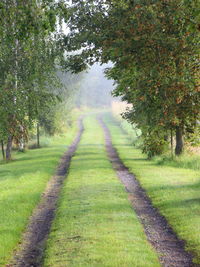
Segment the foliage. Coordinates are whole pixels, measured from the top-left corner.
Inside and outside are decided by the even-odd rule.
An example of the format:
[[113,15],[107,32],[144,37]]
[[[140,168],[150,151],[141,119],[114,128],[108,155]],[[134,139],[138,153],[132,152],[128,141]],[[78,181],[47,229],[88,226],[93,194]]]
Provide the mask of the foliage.
[[161,155],[163,152],[167,150],[167,140],[166,142],[163,136],[160,136],[160,132],[154,131],[147,135],[147,133],[144,138],[142,146],[143,148],[143,152],[147,154],[148,158],[151,158],[157,155]]
[[[177,140],[177,146],[181,144],[182,134],[189,129],[193,131],[200,114],[199,65],[199,27],[197,23],[199,16],[196,6],[198,1],[169,0],[171,1],[160,0],[126,1],[81,1],[75,0],[66,18],[71,31],[64,41],[67,48],[78,52],[74,57],[70,55],[70,63],[73,59],[78,71],[77,65],[92,64],[96,61],[103,63],[112,61],[115,65],[107,70],[107,76],[115,80],[118,86],[114,92],[114,96],[123,96],[121,98],[134,106],[125,114],[130,121],[136,123],[145,135],[153,128],[160,128],[161,136],[168,130],[178,131]],[[177,153],[182,153],[182,147],[177,147]]]
[[59,101],[54,101],[53,105],[51,104],[46,106],[42,105],[38,117],[39,124],[45,129],[46,133],[52,135],[65,132],[67,129],[68,124],[71,119],[71,113],[76,105],[77,97],[79,94],[81,84],[84,78],[85,73],[80,73],[79,75],[75,75],[69,72],[65,72],[61,67],[57,67],[56,72],[58,79],[58,84],[55,84],[52,91],[55,97],[59,97]]
[[[2,138],[9,137],[19,143],[21,139],[27,139],[27,130],[32,124],[33,120],[37,118],[37,109],[38,101],[48,102],[50,94],[47,89],[40,85],[45,83],[45,76],[48,72],[49,60],[52,55],[50,52],[50,46],[51,40],[47,41],[49,29],[44,26],[44,22],[50,20],[46,11],[47,6],[42,6],[38,1],[32,0],[25,6],[22,0],[17,1],[13,0],[11,1],[2,1],[1,4],[0,15],[2,19],[1,24],[1,46],[0,44],[1,61],[0,91],[1,97],[1,118],[3,118],[1,128],[3,132]],[[45,66],[45,70],[41,67]],[[10,155],[7,155],[9,160]]]
[[[57,109],[53,108],[62,100],[60,93],[63,89],[62,96],[69,89],[64,88],[59,79],[57,74],[59,69],[58,64],[64,61],[64,55],[60,40],[62,33],[62,21],[60,19],[63,14],[64,1],[44,0],[39,1],[35,0],[30,0],[25,6],[23,0],[12,0],[8,1],[4,0],[0,4],[0,16],[1,20],[0,29],[0,58],[1,62],[0,73],[0,114],[1,118],[0,125],[0,140],[7,141],[6,158],[11,159],[11,146],[13,141],[20,146],[27,142],[29,131],[35,124],[35,120],[41,122],[44,116],[48,117],[48,113],[51,113],[51,117],[56,119],[56,114]],[[48,124],[54,124],[56,121],[50,119],[50,114]]]

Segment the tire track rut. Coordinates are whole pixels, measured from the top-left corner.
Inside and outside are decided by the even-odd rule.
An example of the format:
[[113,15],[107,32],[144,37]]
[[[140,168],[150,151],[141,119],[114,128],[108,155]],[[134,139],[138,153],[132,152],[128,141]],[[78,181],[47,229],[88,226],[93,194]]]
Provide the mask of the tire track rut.
[[71,160],[76,150],[81,139],[82,134],[84,130],[83,123],[83,118],[80,118],[78,122],[79,126],[79,129],[76,137],[71,145],[61,159],[58,167],[56,173],[48,183],[45,191],[39,204],[34,211],[26,231],[23,237],[23,240],[19,250],[14,257],[13,262],[6,266],[29,267],[37,267],[42,265],[42,260],[43,254],[45,247],[45,241],[47,240],[48,236],[55,213],[56,209],[56,205],[59,195],[61,189],[70,165]]
[[128,196],[133,208],[138,216],[140,221],[142,224],[148,240],[152,245],[158,254],[160,261],[161,265],[167,267],[186,267],[199,266],[192,263],[192,255],[185,251],[184,246],[184,241],[180,240],[175,233],[166,220],[152,204],[150,199],[137,180],[133,174],[129,172],[128,168],[124,165],[112,143],[111,135],[109,129],[103,121],[101,117],[96,117],[104,131],[105,137],[105,142],[107,153],[114,169],[116,171],[117,175],[121,181],[124,185],[128,194]]

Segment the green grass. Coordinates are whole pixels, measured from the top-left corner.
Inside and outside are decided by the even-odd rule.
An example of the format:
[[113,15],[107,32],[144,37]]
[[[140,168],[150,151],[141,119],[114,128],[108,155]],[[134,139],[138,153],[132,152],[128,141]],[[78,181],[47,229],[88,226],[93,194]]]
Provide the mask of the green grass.
[[186,152],[182,155],[174,158],[163,156],[165,157],[157,157],[153,160],[155,161],[157,165],[173,167],[178,168],[182,168],[194,170],[200,170],[200,156],[198,155],[196,155]]
[[196,263],[200,263],[200,181],[199,166],[199,160],[194,161],[185,156],[174,161],[170,160],[164,162],[157,159],[151,161],[146,159],[145,155],[142,154],[140,150],[134,148],[131,144],[128,136],[123,133],[110,114],[106,114],[104,118],[111,132],[113,143],[126,166],[134,173],[144,189],[145,189],[152,200],[153,203],[167,219],[169,223],[173,228],[180,238],[186,241],[186,248],[194,254]]
[[45,188],[47,182],[53,174],[61,156],[67,148],[67,145],[71,144],[76,132],[76,126],[74,126],[66,135],[61,137],[51,138],[51,142],[48,147],[33,150],[29,150],[25,153],[14,153],[14,160],[8,164],[0,162],[0,186],[1,190],[0,199],[0,266],[4,266],[9,261],[12,256],[13,250],[16,249],[21,239],[22,233],[27,225],[28,219],[37,203],[39,202],[41,195]]
[[[186,146],[186,151],[180,156],[176,156],[174,155],[172,159],[171,155],[171,151],[167,151],[164,155],[154,157],[153,159],[158,165],[174,167],[181,168],[191,169],[196,170],[200,170],[200,155],[196,154],[193,153],[188,151],[187,147]],[[113,123],[114,123],[121,127],[123,131],[127,134],[129,138],[131,143],[137,148],[140,148],[142,144],[141,131],[129,123],[129,122],[114,114],[113,113],[114,119]]]
[[85,119],[85,131],[77,152],[73,158],[70,168],[70,173],[64,185],[59,202],[57,213],[47,245],[46,253],[44,261],[44,266],[55,267],[62,267],[67,266],[76,267],[80,266],[84,267],[89,266],[93,267],[100,266],[118,267],[147,266],[160,266],[157,255],[151,246],[146,240],[146,237],[136,215],[132,209],[123,186],[117,178],[107,157],[104,144],[104,138],[102,130],[97,123],[93,115]]
[[137,147],[139,147],[140,146],[142,141],[141,138],[141,132],[140,130],[135,127],[137,126],[132,125],[127,121],[121,118],[121,115],[120,117],[115,115],[114,117],[116,121],[117,124],[120,125],[120,126],[128,135],[132,144]]

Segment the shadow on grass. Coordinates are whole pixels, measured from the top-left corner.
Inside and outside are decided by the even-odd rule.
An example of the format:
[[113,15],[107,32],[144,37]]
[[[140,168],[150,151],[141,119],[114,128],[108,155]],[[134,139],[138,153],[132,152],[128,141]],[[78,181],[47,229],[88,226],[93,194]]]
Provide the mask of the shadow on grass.
[[88,148],[95,147],[93,148],[98,147],[104,147],[104,144],[99,143],[101,144],[94,144],[90,143],[92,144],[88,143],[86,144],[81,144],[80,146],[85,148],[86,147],[90,147]]
[[164,158],[157,161],[156,165],[161,166],[165,166],[177,168],[191,169],[194,170],[200,170],[200,157],[195,157],[191,156],[191,158],[188,154],[188,156],[181,158],[183,157],[172,159],[168,158]]
[[188,208],[191,207],[193,207],[200,204],[200,198],[190,198],[192,199],[187,199],[183,201],[172,201],[169,203],[168,201],[168,206],[170,203],[170,207],[173,208],[177,208],[177,206],[181,207],[185,207],[188,206]]
[[[174,159],[168,158],[163,158],[159,159],[155,158],[156,159],[140,158],[136,158],[132,157],[134,158],[127,158],[123,159],[126,161],[126,160],[131,162],[132,161],[134,165],[134,161],[142,161],[147,163],[152,166],[153,165],[156,167],[166,167],[187,169],[191,170],[198,171],[200,170],[200,157],[194,159],[192,158]],[[118,144],[117,146],[119,146]]]
[[[108,216],[112,213],[119,217],[120,221],[127,220],[126,212],[132,214],[131,206],[127,210],[127,202],[124,196],[124,191],[118,181],[108,182],[107,180],[99,182],[91,185],[89,177],[88,182],[84,185],[79,185],[72,188],[74,189],[69,191],[71,192],[67,192],[68,197],[67,197],[71,204],[71,208],[68,208],[68,213],[72,213],[76,214],[76,220],[80,215],[80,217],[85,216],[86,212],[88,214],[95,209],[94,216],[102,214],[107,214]],[[95,199],[95,207],[93,203]],[[115,197],[113,199],[113,193]]]
[[187,184],[181,185],[183,184],[177,185],[179,184],[173,185],[161,186],[157,186],[149,187],[149,191],[154,191],[165,190],[169,191],[174,190],[177,192],[179,191],[177,190],[184,190],[188,191],[191,190],[200,191],[200,181],[197,183],[191,184]]
[[144,161],[150,163],[154,163],[149,160],[150,159],[144,158],[125,158],[125,160],[130,161]]
[[33,174],[39,171],[40,172],[46,172],[44,173],[51,175],[52,173],[52,168],[53,170],[56,166],[56,160],[58,164],[58,161],[61,156],[61,153],[55,149],[48,151],[40,151],[40,153],[39,153],[35,151],[37,153],[29,152],[25,153],[22,157],[18,158],[7,164],[5,164],[1,165],[0,178],[0,182],[11,179],[15,179],[16,180],[23,176],[25,176],[28,174]]
[[[0,182],[11,179],[16,180],[23,176],[25,176],[28,174],[33,174],[38,171],[43,172],[43,171],[47,174],[51,175],[53,170],[56,166],[55,159],[59,159],[62,155],[62,154],[57,147],[52,148],[46,148],[39,150],[30,150],[26,153],[20,154],[17,153],[13,156],[16,156],[16,159],[6,164],[5,163],[1,165],[0,178]],[[72,159],[75,161],[80,161],[79,165],[77,168],[86,170],[93,169],[97,169],[96,163],[91,164],[91,158],[95,162],[101,163],[98,168],[106,169],[105,164],[105,159],[100,157],[101,153],[102,152],[98,152],[98,148],[102,144],[98,145],[87,144],[85,145],[81,145],[82,148],[80,152],[75,155],[83,158],[79,159]],[[94,158],[94,155],[99,156],[98,158]],[[88,152],[92,148],[94,149],[90,152]],[[67,150],[67,145],[66,148],[63,152]]]
[[186,210],[185,216],[185,220],[187,215],[189,220],[193,219],[197,217],[199,218],[199,212],[200,198],[189,198],[187,199],[177,200],[165,201],[159,204],[159,208],[165,209],[166,210],[170,209],[171,210],[175,210],[174,212],[181,210]]

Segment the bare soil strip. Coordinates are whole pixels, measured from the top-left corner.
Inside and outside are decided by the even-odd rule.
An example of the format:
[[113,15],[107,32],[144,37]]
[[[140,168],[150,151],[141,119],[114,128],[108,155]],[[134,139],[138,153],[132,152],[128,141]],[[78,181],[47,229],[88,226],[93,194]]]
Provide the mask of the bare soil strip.
[[104,131],[105,136],[106,148],[108,155],[113,166],[119,178],[124,185],[129,195],[129,199],[143,226],[148,240],[156,250],[159,256],[160,262],[163,266],[170,267],[184,267],[197,266],[192,263],[192,256],[184,250],[184,242],[178,239],[172,228],[169,225],[166,220],[152,204],[151,201],[133,174],[130,173],[128,169],[123,163],[119,157],[117,151],[113,146],[111,136],[109,130],[101,118],[97,118]]
[[77,135],[72,144],[68,149],[61,159],[61,160],[55,175],[49,182],[45,191],[43,194],[42,199],[40,203],[35,210],[31,218],[27,229],[24,235],[23,241],[20,247],[20,249],[14,257],[13,263],[12,263],[7,266],[29,267],[34,266],[41,266],[42,258],[46,240],[50,231],[50,229],[55,213],[57,200],[64,180],[68,171],[70,165],[71,159],[75,152],[79,143],[84,129],[81,118],[79,121],[79,130]]

